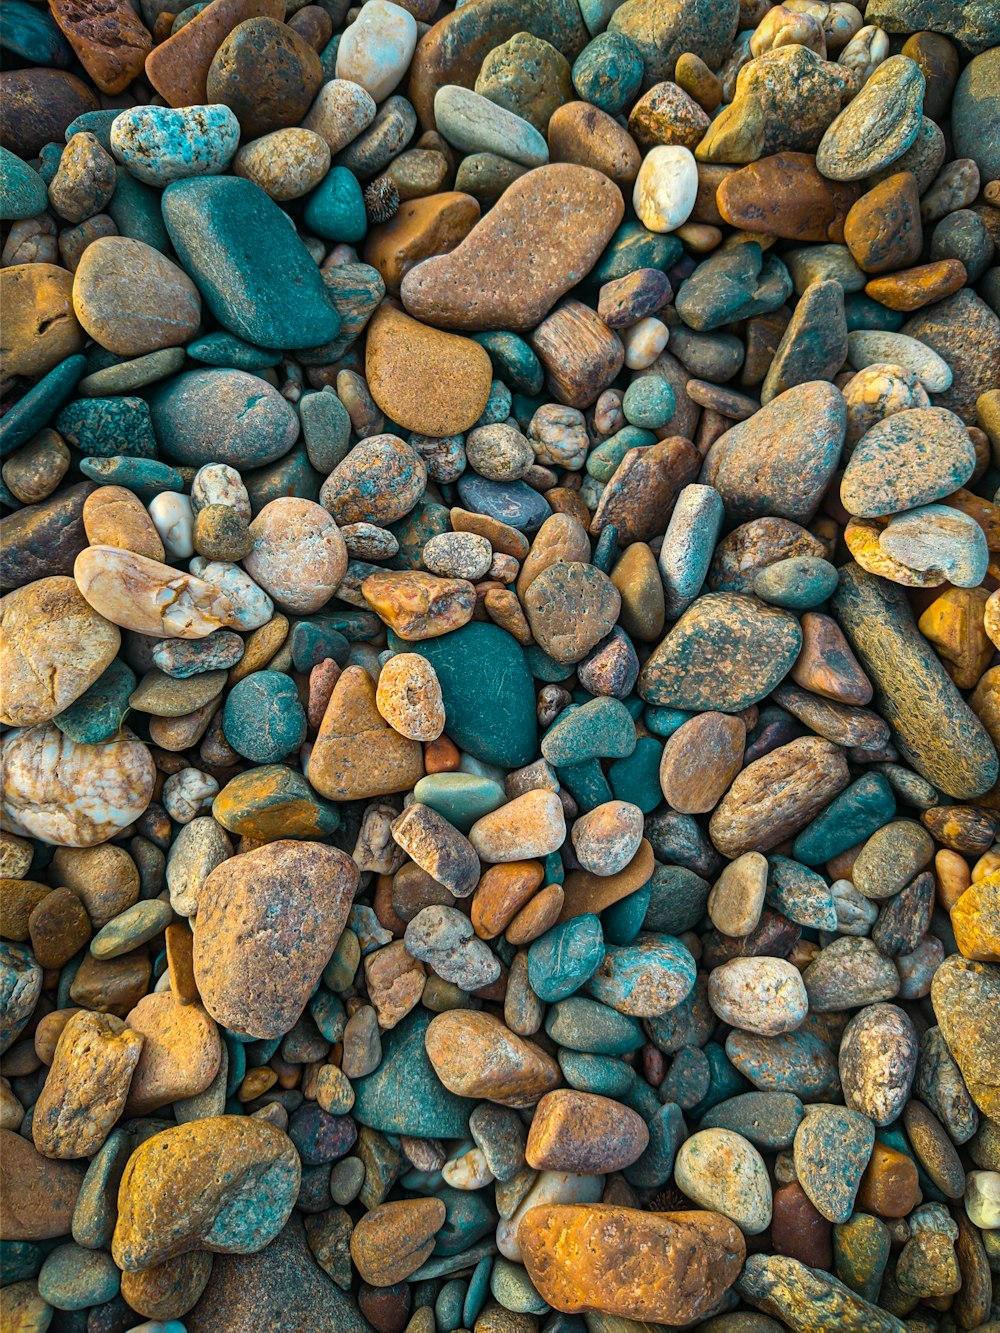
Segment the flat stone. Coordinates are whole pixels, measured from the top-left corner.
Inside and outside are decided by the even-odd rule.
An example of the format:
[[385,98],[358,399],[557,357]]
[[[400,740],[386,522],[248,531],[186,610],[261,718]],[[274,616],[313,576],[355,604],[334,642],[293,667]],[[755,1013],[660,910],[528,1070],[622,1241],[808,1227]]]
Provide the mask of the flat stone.
[[364,668],[351,666],[344,670],[334,687],[309,758],[307,776],[311,785],[322,795],[335,800],[359,799],[410,790],[424,773],[423,754],[420,743],[394,732],[378,711],[375,685]]
[[[912,409],[894,414],[873,426],[860,440],[849,460],[841,484],[841,499],[847,511],[868,517],[892,514],[927,504],[951,494],[967,481],[975,464],[975,450],[960,418],[942,407]],[[933,450],[926,442],[933,440]]]
[[891,56],[879,66],[861,90],[828,127],[817,150],[817,167],[827,178],[843,181],[863,179],[897,160],[913,143],[920,128],[925,81],[919,66],[907,56]]
[[[622,217],[624,206],[619,189],[601,173],[569,163],[536,168],[519,179],[452,252],[417,263],[403,278],[400,290],[404,306],[416,319],[450,328],[523,330],[534,327],[555,302],[590,271]],[[560,218],[569,218],[587,217],[587,227],[574,229],[574,242],[568,245]],[[559,246],[553,242],[557,234],[563,238]]]
[[382,306],[368,324],[366,347],[366,376],[374,401],[394,421],[423,435],[444,436],[468,431],[482,415],[490,391],[492,368],[486,352],[471,340],[431,328],[390,307]]

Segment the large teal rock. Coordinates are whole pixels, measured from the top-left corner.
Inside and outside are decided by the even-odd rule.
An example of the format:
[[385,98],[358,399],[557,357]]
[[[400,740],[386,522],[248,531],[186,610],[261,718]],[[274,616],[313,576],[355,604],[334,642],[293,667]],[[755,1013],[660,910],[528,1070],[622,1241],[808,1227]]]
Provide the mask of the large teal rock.
[[317,266],[282,210],[254,183],[236,176],[177,181],[163,192],[162,208],[167,230],[182,265],[196,283],[213,315],[225,328],[251,344],[280,349],[308,348],[335,338],[342,324]]
[[993,4],[995,47],[976,56],[964,69],[955,88],[952,106],[952,127],[956,155],[975,159],[984,182],[1000,177],[1000,8]]
[[820,866],[856,844],[865,840],[892,818],[896,809],[895,797],[888,781],[880,774],[868,772],[864,774],[836,797],[820,814],[796,836],[792,849],[795,859],[809,866]]
[[189,371],[155,386],[149,396],[152,425],[164,455],[175,463],[198,466],[210,463],[225,463],[242,472],[272,463],[286,455],[295,442],[301,426],[294,409],[273,386],[255,375],[241,370],[214,368]]
[[694,987],[697,970],[695,960],[679,940],[664,935],[644,934],[634,944],[609,948],[601,966],[586,984],[587,991],[592,997],[622,1013],[638,1017],[652,1017],[662,1014],[680,1003]]
[[459,1097],[447,1090],[438,1078],[425,1051],[424,1037],[434,1014],[422,1009],[413,1011],[394,1028],[382,1036],[382,1063],[374,1072],[354,1081],[355,1101],[352,1114],[359,1123],[384,1133],[433,1138],[467,1138],[469,1116],[476,1105],[475,1100]]
[[100,743],[111,739],[119,730],[129,711],[129,697],[137,685],[137,677],[121,659],[115,658],[87,691],[53,719],[53,723],[63,734],[76,743]]
[[446,734],[463,750],[481,761],[512,769],[529,764],[537,755],[537,730],[534,685],[521,648],[512,636],[496,625],[472,621],[468,625],[435,639],[406,644],[390,631],[388,644],[395,652],[418,652],[433,665],[441,686],[446,713]]
[[0,147],[0,221],[10,221],[35,217],[47,207],[48,197],[45,183],[39,174],[5,147]]
[[531,943],[528,952],[528,977],[532,990],[544,1002],[555,1002],[566,999],[591,978],[604,960],[605,948],[600,922],[596,915],[587,912],[553,927]]
[[467,833],[479,818],[506,803],[507,798],[503,788],[491,779],[479,775],[460,772],[443,772],[428,775],[420,779],[414,789],[414,799],[434,809],[463,833]]
[[636,731],[632,717],[625,705],[617,698],[602,696],[580,706],[564,710],[545,734],[541,746],[543,756],[553,765],[572,765],[593,759],[620,759],[631,755],[636,746]]
[[59,413],[55,423],[57,429],[67,442],[77,448],[85,455],[95,457],[118,457],[155,458],[156,442],[149,407],[143,398],[127,396],[79,398],[71,402]]
[[0,47],[36,65],[66,68],[74,58],[71,48],[48,11],[24,0],[5,0],[2,30],[0,28]]
[[344,166],[333,166],[306,201],[303,217],[309,231],[327,240],[339,243],[355,244],[365,238],[367,227],[367,218],[362,189],[355,174]]

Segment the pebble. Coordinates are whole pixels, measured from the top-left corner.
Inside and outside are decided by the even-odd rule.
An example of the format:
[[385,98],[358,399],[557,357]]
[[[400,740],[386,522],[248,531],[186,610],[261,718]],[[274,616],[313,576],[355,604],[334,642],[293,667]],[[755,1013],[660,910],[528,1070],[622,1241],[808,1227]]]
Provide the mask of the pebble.
[[739,1134],[719,1127],[698,1131],[684,1142],[675,1161],[674,1170],[677,1187],[701,1207],[715,1211],[735,1223],[745,1235],[755,1235],[765,1230],[771,1223],[771,1192],[763,1160],[756,1148]]
[[417,41],[418,29],[413,14],[405,8],[385,0],[372,0],[359,17],[348,29],[337,47],[336,64],[336,79],[355,83],[365,90],[376,104],[383,102],[401,81],[409,65]]
[[680,144],[666,144],[653,147],[644,159],[637,176],[633,194],[633,207],[641,222],[651,231],[662,233],[674,231],[688,220],[694,207],[698,184],[697,166],[690,149]]
[[179,108],[136,106],[122,112],[112,124],[110,142],[115,159],[144,184],[161,188],[177,180],[218,173],[224,170],[234,156],[239,142],[240,126],[234,113],[226,105],[196,105]]

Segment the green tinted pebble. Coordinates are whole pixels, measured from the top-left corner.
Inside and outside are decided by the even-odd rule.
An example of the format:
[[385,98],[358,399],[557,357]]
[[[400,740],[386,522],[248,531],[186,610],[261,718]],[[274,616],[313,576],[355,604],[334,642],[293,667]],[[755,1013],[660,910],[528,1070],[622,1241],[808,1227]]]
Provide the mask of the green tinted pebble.
[[889,782],[881,774],[869,773],[864,774],[841,793],[796,837],[792,849],[795,859],[807,865],[821,865],[868,837],[892,818],[896,810],[896,802]]
[[155,459],[137,459],[118,456],[113,458],[83,458],[80,462],[80,469],[84,476],[103,485],[117,485],[136,492],[145,501],[161,491],[183,492],[185,488],[184,476],[176,469]]
[[[649,1142],[641,1157],[623,1171],[623,1175],[629,1183],[640,1188],[656,1188],[666,1184],[670,1179],[678,1150],[688,1134],[682,1110],[676,1103],[667,1103],[655,1107],[646,1117]],[[637,1089],[640,1081],[636,1081],[632,1088]]]
[[476,427],[506,422],[510,415],[512,403],[512,396],[510,391],[502,381],[493,378],[486,404],[480,417],[476,423]]
[[647,885],[613,904],[601,914],[603,931],[606,943],[616,945],[626,945],[632,943],[642,928],[646,917],[651,899],[651,886]]
[[659,768],[664,748],[655,737],[645,736],[638,739],[631,755],[616,760],[608,767],[608,777],[614,797],[637,805],[644,814],[651,813],[662,801],[662,793],[659,783]]
[[393,633],[389,633],[389,645],[395,652],[414,651],[425,657],[435,669],[442,691],[447,719],[447,733],[460,749],[485,762],[505,768],[518,768],[531,762],[537,754],[537,730],[534,688],[521,647],[504,629],[483,622],[473,622],[435,639],[406,644]]
[[197,338],[186,346],[187,354],[194,360],[218,367],[255,371],[278,365],[281,359],[280,353],[253,346],[232,334],[220,330]]
[[464,1280],[452,1279],[444,1284],[434,1302],[434,1317],[438,1329],[458,1329],[461,1324],[467,1291],[467,1285]]
[[781,1255],[754,1254],[750,1256],[736,1285],[740,1294],[755,1306],[779,1317],[782,1327],[809,1329],[819,1333],[839,1333],[847,1329],[862,1330],[866,1333],[901,1333],[907,1326],[892,1313],[867,1302],[824,1270],[807,1267],[798,1260]]
[[709,1092],[711,1077],[711,1068],[708,1058],[700,1048],[687,1046],[681,1049],[675,1057],[658,1091],[663,1102],[675,1102],[684,1110],[700,1104]]
[[797,924],[816,929],[831,931],[837,930],[837,918],[830,889],[822,876],[789,858],[772,855],[769,859],[769,869],[766,901],[769,906]]
[[649,705],[645,709],[642,720],[646,727],[657,736],[668,738],[686,722],[697,714],[689,711]]
[[332,389],[328,388],[320,392],[303,395],[298,406],[307,452],[311,463],[320,472],[329,474],[346,455],[350,448],[351,422],[347,410]]
[[566,1083],[571,1087],[580,1091],[613,1098],[621,1098],[629,1091],[636,1078],[635,1070],[623,1061],[609,1056],[594,1055],[562,1049],[558,1054],[558,1060]]
[[716,1042],[709,1042],[703,1049],[710,1065],[710,1084],[709,1091],[703,1100],[690,1110],[691,1120],[696,1121],[705,1115],[716,1104],[748,1090],[750,1085],[742,1073],[729,1058],[725,1049]]
[[499,1256],[494,1261],[491,1278],[491,1292],[504,1309],[519,1313],[540,1315],[548,1311],[550,1307],[541,1297],[531,1281],[524,1266]]
[[88,690],[66,709],[53,719],[54,725],[71,740],[78,743],[96,743],[107,740],[117,733],[129,711],[129,697],[136,687],[138,678],[121,659],[115,659]]
[[626,221],[621,224],[611,239],[587,280],[588,286],[600,286],[616,278],[624,277],[640,268],[670,269],[683,254],[681,242],[674,236],[650,232],[639,221]]
[[56,419],[56,428],[66,441],[88,456],[154,458],[157,451],[150,410],[145,400],[137,397],[122,396],[110,398],[93,397],[79,399],[67,405]]
[[493,1260],[492,1256],[486,1256],[478,1262],[469,1281],[461,1318],[465,1327],[472,1328],[486,1301],[489,1291]]
[[504,331],[472,333],[471,337],[485,349],[490,357],[494,375],[509,385],[515,394],[534,395],[541,393],[544,382],[544,372],[541,364],[533,349],[515,333]]
[[622,1012],[645,1016],[660,1013],[683,1000],[695,984],[696,964],[689,952],[678,940],[665,936],[645,934],[640,942],[627,946],[613,946],[609,948],[599,969],[587,984],[588,992],[595,998]]
[[595,758],[557,767],[556,774],[561,785],[573,798],[582,811],[586,812],[612,799],[612,792],[599,760]]
[[[5,7],[3,32],[0,36],[0,46],[34,64],[65,68],[72,62],[73,52],[62,33],[47,10],[42,10],[24,0],[9,0]],[[19,1279],[7,1277],[5,1269],[5,1281],[14,1281]]]
[[211,0],[197,0],[197,3],[190,5],[179,13],[176,17],[171,27],[171,37],[175,34],[202,11]]
[[36,1277],[46,1255],[41,1246],[24,1241],[2,1240],[0,1244],[0,1264],[3,1272],[5,1285],[30,1279]]
[[639,1049],[646,1040],[642,1027],[634,1018],[617,1012],[606,1005],[582,996],[574,996],[555,1004],[546,1013],[545,1030],[549,1037],[561,1047],[580,1052],[608,1055],[623,1055]]
[[673,390],[668,382],[653,374],[634,379],[625,391],[622,407],[626,420],[632,427],[639,427],[651,430],[666,425],[677,409]]
[[306,736],[306,719],[294,682],[281,673],[274,671],[257,671],[238,682],[231,690],[224,706],[222,728],[227,741],[237,753],[257,764],[276,763],[299,748]]
[[[344,1006],[337,996],[320,987],[309,1002],[309,1013],[324,1038],[331,1043],[342,1042],[347,1019]],[[324,982],[327,982],[327,970],[324,969]],[[360,960],[360,949],[357,954]]]
[[566,679],[573,675],[576,669],[575,664],[561,664],[557,662],[536,644],[532,644],[525,651],[525,657],[532,676],[537,680],[548,683],[556,683]]
[[550,929],[532,943],[528,950],[528,978],[532,989],[544,1002],[554,1002],[566,999],[591,978],[604,961],[605,949],[599,918],[591,913],[584,913]]
[[365,237],[367,230],[367,219],[362,188],[355,174],[345,166],[333,166],[306,201],[304,211],[304,221],[309,230],[327,240],[339,243],[355,244]]
[[290,635],[292,658],[296,670],[306,672],[323,660],[333,658],[341,668],[347,664],[351,646],[345,636],[321,619],[297,621]]
[[469,1115],[476,1102],[450,1093],[437,1078],[424,1048],[424,1035],[434,1015],[423,1009],[416,1009],[382,1037],[383,1059],[376,1071],[354,1081],[355,1102],[352,1114],[359,1123],[389,1133],[431,1138],[464,1138],[467,1133]]
[[605,758],[620,759],[630,756],[636,749],[636,733],[631,714],[620,700],[605,696],[580,706],[566,709],[549,728],[542,740],[541,748],[544,758],[554,765],[577,764],[590,759]]
[[739,1094],[716,1104],[703,1115],[698,1128],[724,1128],[740,1134],[761,1151],[781,1151],[791,1147],[796,1131],[804,1116],[803,1103],[793,1093],[781,1092],[752,1091]]
[[320,488],[323,478],[311,466],[305,447],[299,444],[275,462],[242,475],[251,503],[254,518],[264,506],[274,499],[286,496],[308,499],[318,502]]
[[139,357],[118,362],[96,370],[84,378],[77,387],[79,393],[88,397],[101,398],[116,394],[126,394],[166,378],[179,370],[183,364],[185,353],[183,348],[167,348]]
[[881,1219],[862,1212],[856,1212],[844,1223],[834,1226],[832,1232],[834,1267],[837,1278],[848,1287],[866,1300],[876,1302],[890,1253],[891,1241],[889,1228]]
[[339,942],[323,972],[323,981],[333,992],[344,992],[352,984],[360,962],[361,954],[358,938],[353,931],[344,930]]
[[525,1167],[525,1148],[527,1137],[527,1130],[516,1110],[483,1101],[470,1118],[470,1131],[476,1144],[483,1152],[488,1166],[494,1177],[502,1182],[512,1181]]
[[577,58],[572,68],[572,83],[580,98],[614,116],[626,110],[631,104],[639,90],[643,77],[642,57],[634,43],[622,33],[604,32],[592,40]]
[[392,934],[381,926],[373,909],[368,905],[355,903],[351,908],[348,919],[350,927],[357,936],[363,956],[390,942]]
[[120,112],[117,108],[85,112],[73,120],[67,127],[65,133],[65,142],[68,143],[76,133],[84,132],[93,133],[104,150],[111,151],[111,125]]
[[601,483],[607,483],[614,474],[628,451],[634,448],[647,447],[657,443],[656,437],[652,432],[633,425],[628,425],[593,449],[587,458],[586,471],[595,480]]
[[228,1068],[226,1089],[227,1096],[231,1096],[242,1082],[246,1072],[246,1053],[245,1046],[231,1034],[227,1032],[224,1035]]
[[444,1186],[434,1192],[444,1202],[446,1209],[445,1223],[436,1234],[434,1254],[440,1256],[448,1256],[460,1254],[469,1249],[486,1234],[494,1230],[496,1225],[496,1216],[489,1201],[483,1197],[488,1191],[463,1191]]
[[544,860],[544,884],[556,883],[563,884],[565,876],[565,870],[559,850],[549,854]]
[[119,170],[115,191],[105,210],[115,223],[119,234],[141,241],[162,252],[170,250],[170,239],[163,221],[160,205],[161,191],[137,180],[124,170]]
[[0,458],[26,443],[52,420],[71,396],[87,368],[86,358],[82,355],[74,355],[60,362],[9,408],[0,420]]
[[115,958],[145,944],[163,932],[172,919],[173,913],[169,903],[158,899],[137,902],[102,927],[90,942],[90,953],[94,958],[103,959]]
[[341,35],[337,32],[323,48],[320,54],[320,58],[323,71],[324,81],[328,81],[336,77],[335,73],[337,57]]
[[254,345],[285,350],[318,345],[337,336],[341,321],[331,302],[319,269],[283,212],[258,186],[243,178],[218,176],[176,181],[164,191],[162,205],[167,228],[181,264],[197,284],[209,309],[224,328]]
[[417,783],[413,793],[415,801],[430,806],[463,833],[467,833],[480,817],[505,804],[507,799],[503,788],[491,779],[461,772],[443,772],[422,777]]
[[48,195],[45,182],[35,170],[5,147],[0,147],[0,220],[5,221],[33,218],[46,209],[48,204]]
[[645,921],[646,929],[669,934],[679,934],[696,927],[705,914],[706,905],[711,886],[706,880],[687,867],[676,865],[664,865],[656,864],[650,884],[651,898]]
[[820,557],[801,556],[787,558],[758,570],[753,579],[754,594],[769,604],[795,610],[805,610],[817,606],[831,596],[837,586],[838,578],[836,567]]
[[748,241],[728,250],[718,250],[697,266],[693,274],[682,282],[675,297],[675,307],[685,324],[700,332],[716,329],[736,320],[766,313],[781,306],[792,292],[792,279],[781,260],[770,252],[763,254],[757,241]]
[[91,1250],[71,1243],[57,1247],[44,1261],[38,1277],[39,1296],[55,1308],[68,1311],[82,1310],[111,1300],[118,1293],[121,1275],[109,1253],[99,1250]]
[[792,1092],[804,1100],[815,1100],[821,1096],[828,1096],[840,1085],[836,1058],[828,1045],[811,1033],[800,1030],[769,1038],[733,1030],[726,1039],[726,1051],[729,1058],[744,1077],[759,1090]]
[[845,299],[845,312],[847,331],[879,331],[898,332],[907,318],[905,313],[892,310],[862,292],[848,293]]
[[277,461],[289,451],[299,434],[299,421],[293,408],[274,387],[255,374],[235,369],[212,368],[187,372],[156,387],[149,395],[153,426],[169,457],[175,462],[198,467],[210,462],[226,463],[241,472]]
[[610,576],[610,572],[617,560],[619,552],[618,539],[618,527],[614,524],[608,524],[601,532],[592,554],[591,563],[602,572]]

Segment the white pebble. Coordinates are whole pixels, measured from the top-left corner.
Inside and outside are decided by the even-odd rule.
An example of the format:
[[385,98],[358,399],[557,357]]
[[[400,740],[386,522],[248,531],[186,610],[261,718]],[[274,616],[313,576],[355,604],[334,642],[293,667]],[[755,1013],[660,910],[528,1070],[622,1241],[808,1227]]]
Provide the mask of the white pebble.
[[442,1174],[447,1184],[459,1190],[472,1191],[480,1189],[492,1183],[495,1179],[488,1166],[483,1151],[476,1147],[446,1162],[442,1169]]
[[977,1228],[988,1230],[1000,1228],[1000,1171],[974,1170],[967,1174],[965,1197],[965,1206],[968,1217]]
[[242,631],[255,629],[269,622],[274,615],[274,604],[270,598],[243,569],[234,563],[223,561],[211,561],[199,556],[191,560],[189,570],[210,585],[224,591],[236,613],[226,622],[229,627]]
[[193,533],[194,519],[191,501],[188,496],[175,492],[164,491],[155,496],[148,505],[148,512],[161,539],[168,556],[179,559],[186,559],[193,555]]
[[667,345],[669,338],[669,329],[663,322],[651,315],[641,319],[629,328],[621,330],[619,334],[625,349],[625,365],[631,369],[645,369],[651,365]]
[[642,163],[634,186],[633,203],[637,216],[649,230],[660,233],[672,232],[685,223],[694,209],[698,188],[697,164],[691,150],[679,145],[659,145],[650,150]]
[[249,523],[252,513],[248,492],[240,474],[235,468],[219,462],[201,467],[195,475],[191,488],[191,505],[195,515],[211,505],[220,504],[232,507]]
[[162,798],[164,806],[172,819],[181,824],[187,824],[208,808],[219,791],[219,784],[211,775],[190,767],[170,775],[164,784]]
[[400,82],[409,66],[417,40],[417,27],[415,18],[406,10],[388,0],[370,0],[362,8],[359,16],[345,31],[339,44],[336,65],[336,78],[349,80],[363,87],[377,103],[384,101]]

